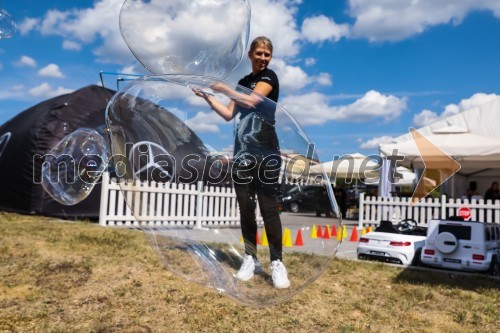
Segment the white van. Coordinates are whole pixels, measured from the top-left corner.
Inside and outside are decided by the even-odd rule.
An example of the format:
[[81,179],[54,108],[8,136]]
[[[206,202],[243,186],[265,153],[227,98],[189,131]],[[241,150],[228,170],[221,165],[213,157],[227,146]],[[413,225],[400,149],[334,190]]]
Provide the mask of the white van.
[[495,276],[500,276],[500,225],[488,223],[450,220],[431,220],[428,225],[427,238],[421,253],[421,262],[426,265],[451,269],[469,271],[486,271]]

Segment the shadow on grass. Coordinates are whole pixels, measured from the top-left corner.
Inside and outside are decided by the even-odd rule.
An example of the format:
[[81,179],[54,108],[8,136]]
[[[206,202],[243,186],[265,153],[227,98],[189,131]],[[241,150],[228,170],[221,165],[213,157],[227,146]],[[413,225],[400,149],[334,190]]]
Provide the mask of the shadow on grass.
[[418,285],[439,286],[457,288],[464,290],[475,291],[487,289],[495,289],[500,290],[500,278],[494,277],[484,274],[466,273],[465,275],[463,272],[448,270],[440,270],[421,268],[415,268],[411,267],[404,270],[393,279],[393,283],[408,283]]

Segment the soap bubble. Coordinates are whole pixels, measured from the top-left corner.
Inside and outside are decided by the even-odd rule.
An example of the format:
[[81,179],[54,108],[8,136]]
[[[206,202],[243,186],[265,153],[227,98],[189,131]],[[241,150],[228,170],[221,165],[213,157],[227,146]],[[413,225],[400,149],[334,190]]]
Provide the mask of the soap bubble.
[[9,13],[5,10],[1,8],[0,9],[0,39],[4,39],[11,38],[14,34],[16,30],[16,25]]
[[248,0],[172,0],[168,1],[150,0],[125,0],[121,9],[119,21],[121,34],[130,49],[139,62],[151,72],[155,74],[189,74],[208,75],[221,78],[226,77],[240,62],[245,53],[249,35],[250,13],[250,5]]
[[73,205],[83,200],[88,196],[99,179],[103,171],[106,170],[108,161],[106,143],[104,139],[96,130],[88,128],[80,128],[66,136],[49,151],[44,157],[44,162],[42,165],[42,185],[46,192],[55,200],[64,205]]
[[[141,78],[131,82],[114,95],[107,107],[106,116],[112,154],[121,170],[120,178],[113,180],[120,185],[120,197],[125,198],[127,205],[116,214],[133,214],[135,221],[117,221],[116,225],[135,225],[142,229],[151,245],[168,270],[186,279],[215,289],[247,305],[264,306],[283,301],[300,292],[318,277],[335,254],[341,242],[332,232],[340,229],[342,224],[329,179],[323,171],[310,173],[311,165],[320,165],[314,146],[296,120],[280,105],[266,98],[257,96],[244,87],[215,78],[193,75],[166,75]],[[261,242],[253,249],[262,264],[263,272],[246,283],[235,278],[245,253],[240,223],[241,219],[234,188],[243,185],[243,197],[252,191],[244,186],[252,177],[259,177],[258,187],[261,195],[258,202],[266,207],[267,216],[275,221],[265,227],[260,209],[250,205],[242,208],[241,216],[246,222],[256,213],[258,226],[253,242],[251,237],[246,237],[247,249],[253,250],[251,243]],[[240,109],[245,118],[227,122],[214,112],[195,92],[213,95],[223,103],[228,103],[230,97],[246,107]],[[275,253],[282,253],[292,287],[287,289],[275,289],[271,281],[270,268],[270,249]],[[275,210],[298,192],[317,204],[310,210],[301,211],[297,214],[286,210],[277,215]],[[235,129],[240,130],[238,145],[245,146],[247,154],[233,154]],[[233,93],[220,94],[221,85],[229,87]],[[277,216],[281,221],[281,230],[276,220]],[[326,217],[324,213],[331,213],[334,217]],[[317,217],[316,213],[323,213],[322,217]]]

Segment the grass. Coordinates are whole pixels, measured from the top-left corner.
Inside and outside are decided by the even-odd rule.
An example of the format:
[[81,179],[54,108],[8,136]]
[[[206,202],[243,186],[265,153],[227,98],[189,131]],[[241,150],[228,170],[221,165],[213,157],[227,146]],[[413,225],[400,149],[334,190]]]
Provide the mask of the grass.
[[[464,275],[431,271],[409,270],[377,263],[334,259],[320,278],[295,297],[277,305],[260,308],[244,306],[212,289],[188,282],[168,272],[148,243],[143,233],[131,230],[104,228],[88,222],[70,222],[47,218],[3,213],[0,217],[0,332],[288,332],[498,332],[500,325],[500,280],[480,275]],[[300,263],[303,258],[290,258]]]

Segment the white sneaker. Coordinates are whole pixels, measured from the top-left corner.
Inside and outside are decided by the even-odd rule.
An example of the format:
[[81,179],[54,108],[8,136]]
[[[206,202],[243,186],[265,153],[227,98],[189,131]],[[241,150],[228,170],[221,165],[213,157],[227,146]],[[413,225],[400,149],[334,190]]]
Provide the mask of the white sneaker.
[[290,286],[290,282],[287,276],[287,272],[286,268],[283,263],[279,260],[271,261],[271,265],[272,279],[274,287],[278,289],[282,289],[289,288]]
[[262,272],[262,267],[259,261],[255,258],[254,258],[250,255],[245,255],[243,262],[240,268],[240,269],[236,275],[236,278],[241,281],[247,281],[251,279],[254,275],[254,273],[258,273]]

